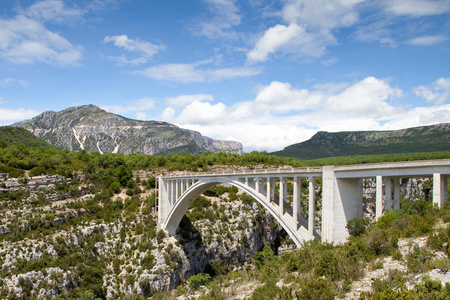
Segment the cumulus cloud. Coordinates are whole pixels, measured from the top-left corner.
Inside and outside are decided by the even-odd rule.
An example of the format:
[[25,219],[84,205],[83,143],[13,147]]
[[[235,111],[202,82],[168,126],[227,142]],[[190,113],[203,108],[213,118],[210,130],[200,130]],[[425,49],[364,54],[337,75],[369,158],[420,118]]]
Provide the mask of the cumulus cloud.
[[418,96],[424,98],[428,102],[434,103],[436,104],[440,104],[444,102],[449,98],[450,94],[450,78],[445,78],[441,77],[430,85],[427,86],[423,85],[417,87],[413,89],[414,93]]
[[174,106],[175,102],[170,102],[173,106],[167,108],[162,115],[163,119],[178,124],[182,127],[199,131],[208,136],[219,139],[233,139],[243,143],[246,151],[257,150],[275,151],[283,148],[288,145],[302,141],[308,138],[317,130],[326,130],[330,131],[363,129],[381,129],[383,123],[392,120],[392,116],[403,113],[404,109],[393,105],[391,100],[402,96],[403,92],[399,89],[391,86],[388,81],[372,77],[368,77],[354,83],[324,84],[315,86],[313,90],[293,87],[290,83],[275,81],[261,88],[252,100],[228,106],[209,97],[188,98],[180,95],[181,103],[187,103],[184,107]]
[[257,42],[253,50],[248,53],[247,56],[250,61],[254,61],[259,62],[267,60],[268,55],[273,53],[283,46],[289,43],[293,43],[293,39],[299,38],[300,35],[305,33],[304,29],[296,24],[294,23],[287,26],[279,24],[275,26],[268,29],[264,34]]
[[129,102],[122,106],[123,105],[109,105],[103,106],[101,107],[107,111],[118,114],[120,114],[132,112],[136,112],[141,114],[139,116],[143,117],[142,116],[143,111],[149,110],[153,108],[154,108],[155,104],[154,100],[150,98],[142,98],[135,101]]
[[167,64],[152,66],[145,69],[133,73],[143,75],[149,78],[158,80],[182,83],[187,83],[211,81],[227,79],[247,77],[259,74],[261,71],[255,68],[245,67],[215,69],[202,67],[206,62],[199,62],[201,63],[183,64]]
[[359,15],[356,9],[356,5],[365,0],[321,0],[317,1],[299,0],[287,0],[280,13],[285,24],[278,24],[266,30],[262,36],[258,39],[253,48],[247,53],[247,57],[250,62],[261,62],[267,60],[269,55],[277,52],[296,53],[303,56],[309,56],[318,57],[326,54],[326,46],[336,44],[336,39],[332,31],[339,28],[351,26],[358,21]]
[[212,95],[206,94],[198,94],[194,95],[182,95],[175,97],[170,97],[166,99],[166,103],[171,107],[184,107],[196,101],[201,101],[199,102],[208,101],[213,101],[214,99]]
[[208,102],[194,101],[194,102],[186,106],[181,113],[177,118],[178,122],[185,124],[206,125],[217,122],[223,122],[227,117],[227,109],[226,105],[222,103],[212,104]]
[[146,41],[142,41],[139,39],[129,39],[127,35],[118,35],[114,36],[106,36],[102,42],[107,43],[112,42],[114,45],[127,51],[136,53],[138,56],[132,59],[128,59],[126,56],[108,57],[112,60],[117,62],[121,64],[140,64],[145,63],[150,60],[153,56],[160,51],[165,49],[165,46],[160,45],[156,45]]
[[72,44],[59,34],[50,30],[44,25],[44,21],[60,21],[65,20],[71,17],[77,17],[81,14],[79,11],[67,8],[62,1],[52,0],[38,2],[29,8],[29,10],[9,20],[0,19],[0,57],[14,63],[23,64],[29,64],[37,62],[59,65],[75,65],[81,60],[83,48]]

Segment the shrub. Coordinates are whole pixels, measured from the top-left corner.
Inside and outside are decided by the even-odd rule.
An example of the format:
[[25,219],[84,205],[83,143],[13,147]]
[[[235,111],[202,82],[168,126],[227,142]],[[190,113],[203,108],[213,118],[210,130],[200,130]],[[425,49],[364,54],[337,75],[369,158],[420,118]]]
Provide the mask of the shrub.
[[347,223],[346,228],[348,229],[350,236],[354,236],[353,237],[362,235],[363,234],[366,232],[366,228],[369,222],[368,223],[368,219],[364,218],[363,219],[357,218],[353,218]]
[[300,291],[296,292],[296,296],[298,300],[311,300],[315,299],[330,300],[334,299],[335,293],[332,289],[332,283],[329,279],[317,278],[313,278],[306,281],[302,286]]
[[188,280],[189,283],[191,288],[195,289],[202,285],[205,285],[211,278],[209,274],[196,274],[189,277]]
[[277,299],[277,297],[281,290],[275,283],[274,281],[270,281],[259,287],[254,290],[251,299],[254,300],[268,300]]
[[154,267],[155,263],[155,257],[151,254],[147,254],[142,260],[141,264],[145,269],[150,270]]
[[314,274],[318,277],[326,276],[334,280],[339,278],[338,261],[334,250],[325,250],[322,254],[314,269]]
[[254,254],[254,263],[259,267],[260,267],[266,264],[267,262],[272,261],[277,261],[278,257],[274,255],[274,253],[271,248],[269,242],[265,242],[265,244],[262,250]]

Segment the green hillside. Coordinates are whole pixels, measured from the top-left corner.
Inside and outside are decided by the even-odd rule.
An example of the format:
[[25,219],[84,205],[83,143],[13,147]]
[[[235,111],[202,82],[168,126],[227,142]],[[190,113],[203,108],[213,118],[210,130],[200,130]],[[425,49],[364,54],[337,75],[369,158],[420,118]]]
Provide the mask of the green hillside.
[[367,155],[407,153],[450,151],[450,123],[429,126],[412,128],[392,131],[366,131],[344,132],[331,133],[327,132],[319,132],[313,136],[310,140],[289,146],[280,151],[270,153],[277,156],[290,157],[304,160],[340,156]]
[[0,141],[2,140],[6,142],[8,145],[12,145],[23,144],[28,147],[38,148],[51,149],[49,148],[55,149],[57,148],[47,143],[41,139],[37,137],[27,130],[22,128],[6,126],[2,126],[0,129]]

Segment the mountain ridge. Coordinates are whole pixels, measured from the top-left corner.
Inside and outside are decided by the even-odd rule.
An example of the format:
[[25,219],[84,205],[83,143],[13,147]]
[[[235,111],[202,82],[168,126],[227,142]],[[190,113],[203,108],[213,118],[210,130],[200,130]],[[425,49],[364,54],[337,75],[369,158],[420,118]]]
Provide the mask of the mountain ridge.
[[127,155],[134,153],[157,155],[175,154],[179,152],[183,153],[222,152],[243,154],[242,144],[238,142],[216,140],[203,136],[198,132],[186,129],[161,121],[146,121],[134,120],[110,113],[94,105],[84,105],[76,107],[71,107],[59,112],[47,111],[31,119],[12,124],[13,127],[20,127],[28,130],[50,144],[62,149],[75,150],[84,150],[88,152],[113,153],[121,153]]
[[333,132],[319,131],[308,140],[303,142],[291,145],[281,150],[269,154],[286,157],[291,157],[304,160],[339,156],[362,155],[385,154],[448,151],[450,148],[450,123],[440,123],[435,125],[415,127],[398,130],[382,131],[353,131]]

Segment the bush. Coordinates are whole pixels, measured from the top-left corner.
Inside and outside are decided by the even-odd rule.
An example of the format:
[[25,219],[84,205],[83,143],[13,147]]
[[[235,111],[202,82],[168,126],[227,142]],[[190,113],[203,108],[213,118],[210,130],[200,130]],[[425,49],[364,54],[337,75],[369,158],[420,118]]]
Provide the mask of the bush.
[[346,228],[348,229],[350,236],[354,236],[353,237],[362,235],[363,234],[366,232],[366,228],[369,223],[368,219],[364,218],[363,219],[357,218],[353,218],[347,223]]
[[147,254],[142,260],[141,265],[142,263],[142,267],[148,270],[150,270],[154,267],[155,263],[155,257],[151,254]]
[[269,242],[265,242],[265,244],[262,250],[254,254],[254,263],[259,267],[260,267],[271,261],[277,261],[278,257],[274,255],[274,253],[271,248]]
[[317,278],[313,278],[306,281],[302,286],[300,291],[296,292],[296,296],[298,300],[314,300],[318,299],[325,300],[331,300],[335,298],[335,293],[332,289],[332,283],[329,279]]
[[279,294],[281,290],[275,283],[274,281],[270,281],[259,287],[254,290],[251,299],[254,300],[269,300],[276,299]]
[[209,274],[197,274],[189,277],[188,280],[189,283],[191,288],[195,289],[202,285],[205,285],[211,278]]
[[323,276],[331,278],[333,280],[339,279],[338,261],[334,250],[325,250],[322,254],[314,269],[314,273],[317,277],[321,277]]

